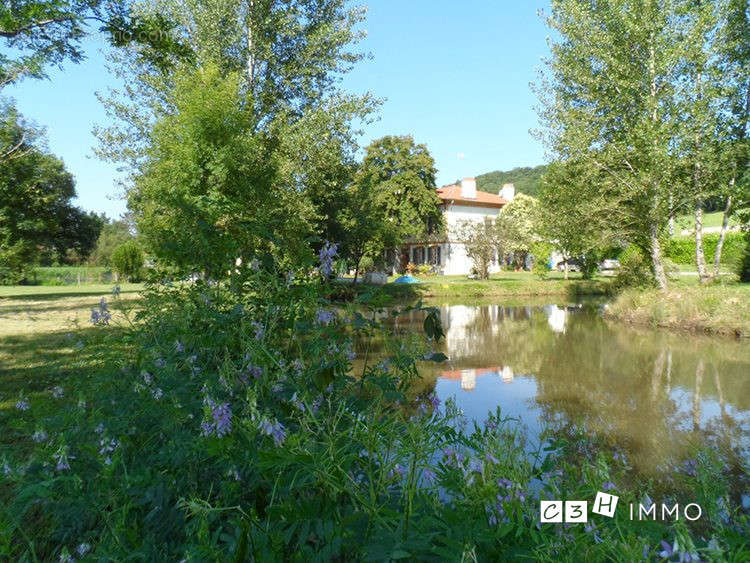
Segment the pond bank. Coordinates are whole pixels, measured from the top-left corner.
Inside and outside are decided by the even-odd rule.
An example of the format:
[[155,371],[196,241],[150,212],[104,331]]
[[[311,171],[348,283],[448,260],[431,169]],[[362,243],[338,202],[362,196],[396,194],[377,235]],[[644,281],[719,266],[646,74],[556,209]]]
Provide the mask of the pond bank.
[[703,287],[682,287],[673,289],[666,293],[656,290],[631,289],[623,292],[605,308],[604,314],[606,318],[632,324],[744,338],[750,337],[750,284],[728,284]]
[[552,273],[544,280],[529,272],[504,272],[492,276],[487,280],[471,280],[464,276],[434,276],[423,278],[419,284],[389,284],[382,287],[383,293],[399,300],[414,298],[452,298],[457,300],[539,296],[556,296],[569,298],[584,295],[603,296],[609,293],[609,279],[584,280],[577,276],[567,280],[563,279],[562,274]]

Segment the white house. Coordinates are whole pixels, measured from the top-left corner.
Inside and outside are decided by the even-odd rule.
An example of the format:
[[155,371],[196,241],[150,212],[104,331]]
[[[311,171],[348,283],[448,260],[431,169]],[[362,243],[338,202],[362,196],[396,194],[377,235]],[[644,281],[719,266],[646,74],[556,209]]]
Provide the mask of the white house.
[[[471,259],[467,256],[464,243],[456,237],[461,225],[468,221],[480,222],[488,218],[495,219],[503,206],[514,199],[515,189],[513,184],[505,184],[499,194],[477,191],[475,178],[464,178],[459,185],[449,185],[438,189],[437,193],[441,201],[441,208],[445,222],[445,235],[442,239],[418,241],[411,241],[402,247],[401,265],[402,269],[409,263],[418,265],[425,264],[433,265],[438,273],[445,275],[465,275],[470,273],[473,266]],[[490,272],[498,272],[500,267],[496,259],[490,268]]]

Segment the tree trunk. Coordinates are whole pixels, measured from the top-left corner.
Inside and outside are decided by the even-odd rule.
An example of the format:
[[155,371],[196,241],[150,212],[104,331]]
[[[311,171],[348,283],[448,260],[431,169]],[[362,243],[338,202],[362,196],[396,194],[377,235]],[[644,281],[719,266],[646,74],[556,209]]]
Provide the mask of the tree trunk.
[[362,257],[360,256],[357,260],[355,267],[355,272],[353,282],[352,281],[354,287],[358,278],[359,267],[361,262]]
[[252,23],[254,3],[253,0],[248,1],[247,38],[247,47],[248,51],[247,60],[247,66],[248,84],[251,95],[253,94],[253,90],[255,70],[255,64],[253,50],[254,46],[253,41]]
[[665,291],[667,290],[667,280],[662,257],[662,252],[658,234],[658,227],[654,222],[650,229],[650,252],[654,277],[660,290]]
[[703,241],[703,210],[701,201],[696,201],[695,208],[695,232],[696,254],[696,264],[700,281],[702,283],[706,283],[708,280]]
[[[723,214],[722,226],[714,255],[714,260],[713,277],[718,277],[719,273],[721,254],[728,226],[732,203],[732,199],[731,195],[728,195],[726,201],[725,208]],[[730,193],[733,188],[735,180],[733,176],[730,182]]]

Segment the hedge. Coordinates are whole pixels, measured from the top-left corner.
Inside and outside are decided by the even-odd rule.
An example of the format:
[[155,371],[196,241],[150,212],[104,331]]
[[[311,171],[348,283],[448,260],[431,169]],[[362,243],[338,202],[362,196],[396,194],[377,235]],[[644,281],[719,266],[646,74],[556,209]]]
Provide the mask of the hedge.
[[[670,238],[665,247],[665,256],[675,263],[680,264],[695,264],[695,239],[692,237]],[[726,233],[721,259],[721,263],[734,266],[741,259],[744,249],[745,244],[744,233],[731,231]],[[714,253],[719,237],[718,233],[704,234],[704,250],[707,263],[713,263]]]

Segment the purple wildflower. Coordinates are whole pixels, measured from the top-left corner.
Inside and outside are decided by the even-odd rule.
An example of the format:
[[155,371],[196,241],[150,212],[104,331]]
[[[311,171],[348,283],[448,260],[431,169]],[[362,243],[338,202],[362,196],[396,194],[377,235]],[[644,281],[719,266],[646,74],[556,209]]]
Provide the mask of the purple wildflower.
[[405,474],[405,470],[403,466],[397,463],[389,473],[389,478],[394,478],[398,474],[399,478],[403,478]]
[[488,462],[495,464],[499,464],[499,460],[490,453],[489,452],[486,454],[486,458]]
[[508,489],[513,487],[514,483],[506,478],[502,478],[498,480],[498,485],[502,488]]
[[24,411],[29,410],[30,406],[28,401],[24,398],[20,398],[16,403],[15,407],[19,410]]
[[163,395],[163,391],[159,388],[157,387],[152,391],[152,395],[154,399],[159,400],[161,399]]
[[689,459],[684,462],[682,468],[683,472],[689,476],[694,477],[697,475],[698,464],[695,459]]
[[323,397],[324,396],[320,395],[314,399],[311,406],[311,410],[313,414],[317,413],[317,412],[322,404],[323,400]]
[[79,555],[79,556],[83,557],[84,556],[89,552],[91,548],[90,544],[86,543],[82,543],[77,546],[76,550]]
[[250,323],[252,327],[253,327],[255,332],[255,336],[254,336],[256,340],[261,340],[264,338],[265,334],[265,330],[264,326],[260,322],[254,321]]
[[63,396],[64,392],[62,387],[60,386],[55,386],[52,390],[52,394],[53,398],[60,398]]
[[59,449],[53,456],[56,461],[56,470],[60,471],[69,470],[70,468],[69,459],[73,459],[73,456],[69,456],[68,453],[67,447]]
[[480,473],[480,475],[483,471],[483,465],[481,460],[477,459],[472,459],[470,463],[470,471]]
[[423,478],[425,482],[430,483],[434,482],[436,478],[436,474],[429,468],[425,468],[423,472]]
[[48,435],[46,431],[42,430],[36,430],[32,436],[33,441],[40,443],[46,441],[48,437]]
[[218,437],[222,437],[232,431],[232,425],[231,418],[232,414],[228,403],[223,403],[220,405],[215,405],[212,409],[211,413],[214,423],[215,430]]
[[164,368],[166,365],[166,361],[161,358],[157,358],[154,363],[157,368]]
[[92,308],[91,313],[90,321],[95,325],[108,325],[111,318],[111,313],[109,312],[107,303],[105,298],[103,296],[99,303],[98,308]]
[[285,440],[286,435],[286,431],[283,425],[279,421],[271,422],[264,419],[260,424],[261,433],[273,437],[275,445],[278,446]]
[[326,241],[320,250],[319,255],[319,261],[320,263],[318,269],[323,277],[328,278],[331,274],[333,270],[333,262],[334,258],[337,254],[337,244],[332,244]]
[[433,409],[438,409],[441,403],[441,401],[434,392],[428,396],[428,399],[432,405]]
[[146,384],[149,385],[151,384],[153,380],[153,376],[148,372],[142,369],[141,374],[143,379]]
[[615,485],[612,481],[608,481],[603,483],[601,487],[603,491],[607,491],[615,489]]
[[327,325],[331,323],[335,318],[335,314],[331,311],[323,309],[319,309],[316,314],[316,323],[323,325]]
[[490,506],[486,506],[485,508],[488,519],[488,524],[493,527],[497,525],[498,523],[497,517],[495,513]]
[[185,349],[184,345],[179,341],[175,341],[175,352],[178,353],[183,353]]
[[659,557],[668,559],[672,557],[675,553],[674,547],[662,539],[661,544],[662,550],[658,554]]

